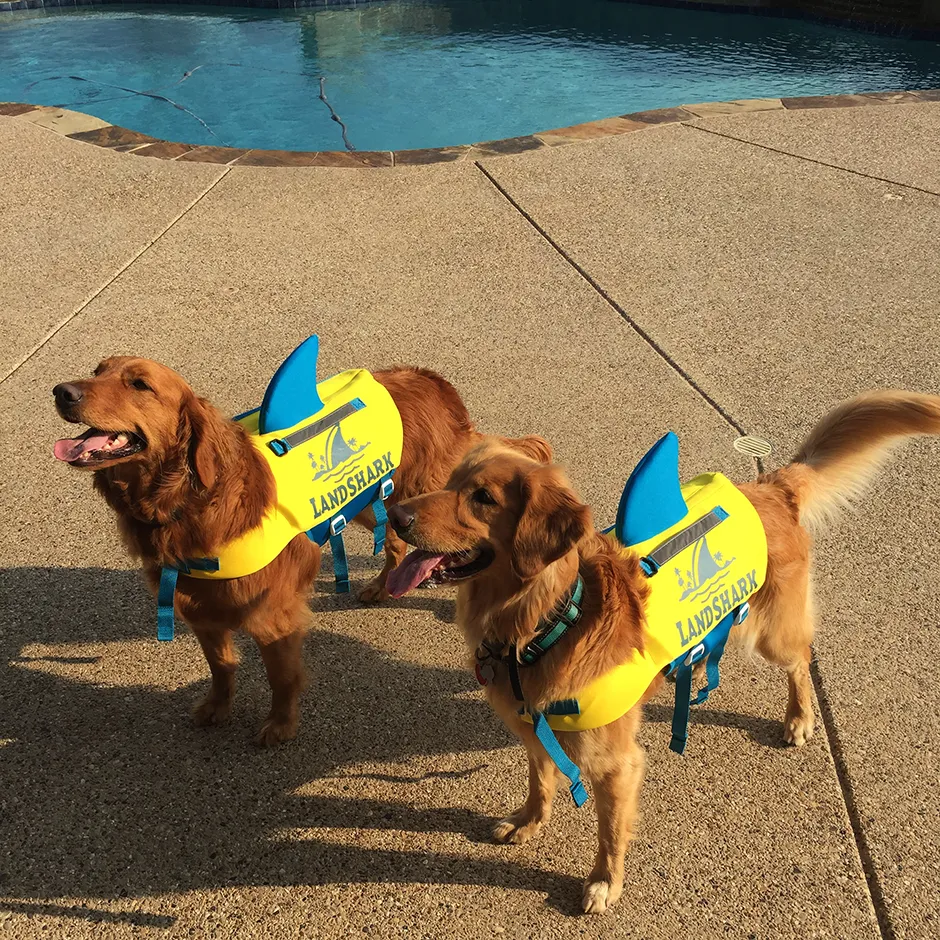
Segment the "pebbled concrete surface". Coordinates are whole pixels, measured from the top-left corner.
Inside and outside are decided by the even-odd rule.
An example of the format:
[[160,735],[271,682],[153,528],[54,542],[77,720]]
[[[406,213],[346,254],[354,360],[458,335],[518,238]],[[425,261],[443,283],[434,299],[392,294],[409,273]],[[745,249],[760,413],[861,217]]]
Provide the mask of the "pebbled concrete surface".
[[[726,409],[748,428],[775,443],[775,462],[784,462],[816,419],[839,401],[872,386],[940,390],[940,353],[937,227],[940,206],[937,198],[681,126],[595,145],[487,164],[488,169],[565,250]],[[940,444],[929,440],[903,449],[855,516],[820,539],[817,560],[820,629],[816,649],[862,831],[885,902],[885,919],[900,937],[935,937],[940,813],[930,798],[939,776],[938,685],[924,672],[934,641],[940,598],[936,583]],[[812,152],[817,139],[827,133],[832,153],[858,155],[885,120],[882,154],[900,142],[899,124],[891,115],[914,108],[876,108],[833,111],[747,115],[721,125],[738,136],[768,140],[772,128],[793,152]],[[922,140],[914,139],[886,172],[934,168]],[[860,119],[872,132],[860,142],[855,136]],[[926,171],[920,185],[934,185]]]
[[52,329],[68,317],[151,242],[222,173],[222,168],[202,166],[191,172],[168,162],[131,160],[101,148],[79,147],[26,119],[37,115],[52,120],[46,112],[29,115],[0,120],[0,153],[4,154],[0,240],[3,246],[0,279],[3,314],[0,320],[0,378],[4,375]]
[[940,148],[940,102],[919,104],[811,110],[800,110],[748,115],[746,121],[739,121],[737,115],[708,117],[691,123],[709,130],[802,157],[903,184],[940,193],[940,168],[936,156]]
[[[6,521],[0,606],[0,927],[15,936],[675,936],[694,932],[698,937],[878,937],[874,914],[824,734],[799,752],[776,747],[784,703],[784,679],[766,666],[734,657],[720,691],[698,715],[685,759],[667,751],[669,702],[664,696],[648,708],[649,771],[624,901],[603,921],[574,917],[579,882],[589,862],[595,823],[561,801],[550,831],[538,843],[516,850],[485,841],[489,819],[514,807],[524,787],[522,755],[481,703],[472,678],[462,668],[451,593],[428,590],[377,611],[322,592],[311,602],[319,617],[306,651],[313,677],[300,737],[291,747],[261,755],[247,745],[267,702],[258,656],[247,648],[234,723],[213,733],[192,730],[186,709],[205,684],[205,668],[193,639],[158,647],[152,635],[153,607],[114,541],[110,521],[82,478],[53,463],[49,450],[61,424],[53,417],[48,389],[122,350],[158,356],[232,412],[254,403],[280,358],[310,331],[321,332],[324,373],[356,365],[417,361],[441,369],[460,389],[483,427],[507,433],[543,432],[602,521],[610,518],[629,467],[666,427],[683,437],[685,473],[720,467],[738,477],[751,475],[729,446],[735,434],[470,164],[387,172],[237,168],[0,388],[6,414],[29,415],[0,429],[6,471],[0,505]],[[680,142],[708,136],[682,127],[489,162],[486,166],[695,379],[750,428],[775,431],[780,447],[811,421],[805,396],[794,413],[792,375],[810,373],[817,347],[840,343],[812,321],[791,326],[790,385],[726,382],[716,340],[710,359],[693,360],[679,331],[658,333],[679,301],[706,285],[716,338],[736,337],[756,315],[753,297],[781,283],[728,276],[744,256],[787,231],[790,270],[800,271],[808,311],[818,302],[806,284],[832,288],[802,248],[806,238],[825,245],[833,215],[873,197],[778,169],[762,172],[747,148],[718,150]],[[854,786],[901,936],[926,936],[931,841],[913,825],[897,838],[903,806],[886,806],[889,774],[930,827],[931,806],[917,799],[934,744],[908,708],[913,680],[904,651],[891,647],[879,705],[895,718],[893,740],[874,739],[877,714],[838,707],[855,671],[877,655],[847,617],[844,628],[858,640],[850,655],[821,660]],[[862,567],[842,572],[847,594],[840,605],[867,599],[865,625],[891,640],[888,579],[867,567],[883,547],[869,514],[852,530],[871,534],[853,548]],[[930,587],[912,573],[908,632],[923,636]],[[887,250],[920,243],[916,212],[906,206]],[[823,385],[806,383],[820,402],[851,384],[851,359]],[[913,451],[923,503],[930,499],[931,445]],[[700,266],[692,245],[730,253],[718,272]],[[365,537],[352,541],[355,578],[371,572]],[[904,539],[925,539],[922,517],[910,514]],[[696,182],[698,209],[681,200],[682,187]],[[760,354],[771,363],[788,347],[779,339]],[[94,148],[63,142],[80,163]],[[845,239],[854,247],[864,233],[864,217]],[[731,215],[700,207],[714,197]]]

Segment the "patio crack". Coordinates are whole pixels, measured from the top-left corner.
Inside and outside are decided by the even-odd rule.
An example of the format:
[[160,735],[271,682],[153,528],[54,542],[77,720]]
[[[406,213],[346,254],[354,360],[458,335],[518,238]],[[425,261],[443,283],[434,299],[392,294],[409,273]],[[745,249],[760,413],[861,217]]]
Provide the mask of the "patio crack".
[[[475,166],[510,204],[548,244],[621,318],[683,381],[739,435],[744,436],[748,431],[721,405],[663,348],[592,276],[526,211],[479,161],[474,161]],[[758,470],[763,473],[763,467],[758,458]]]
[[704,126],[685,122],[681,122],[680,126],[689,129],[706,133],[794,159],[854,175],[862,178],[895,186],[935,197],[940,197],[940,192],[869,173],[826,161],[759,143],[715,130]]
[[866,882],[869,898],[881,937],[885,940],[897,940],[897,935],[862,819],[836,719],[823,678],[818,659],[814,652],[810,665],[810,672],[830,753],[850,826],[859,863]]
[[[836,720],[815,654],[809,666],[827,743],[852,835],[852,842],[866,883],[869,902],[877,924],[878,931],[883,940],[896,940],[897,936],[861,817]],[[698,384],[694,378],[645,330],[600,285],[509,193],[479,161],[474,161],[476,167],[494,187],[529,224],[636,333],[673,370],[732,428],[742,435],[746,434],[744,427]],[[916,190],[919,188],[889,180],[880,181]],[[874,179],[882,179],[846,169],[850,173]],[[779,151],[774,151],[800,159],[805,158]],[[758,471],[765,472],[762,464],[758,459]],[[940,195],[926,190],[918,190],[929,195]]]
[[89,307],[105,290],[158,242],[179,222],[209,194],[212,190],[233,168],[227,165],[221,174],[180,212],[154,237],[150,240],[75,309],[56,324],[0,378],[0,386],[8,380],[66,326]]

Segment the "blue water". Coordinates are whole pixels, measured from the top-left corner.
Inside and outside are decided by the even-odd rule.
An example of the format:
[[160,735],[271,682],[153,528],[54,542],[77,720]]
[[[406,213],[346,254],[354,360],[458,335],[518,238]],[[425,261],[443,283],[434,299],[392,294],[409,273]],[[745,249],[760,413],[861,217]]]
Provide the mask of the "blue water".
[[[902,40],[793,20],[674,9],[599,0],[388,0],[356,7],[286,11],[192,7],[53,10],[42,13],[0,14],[0,99],[71,107],[164,139],[255,148],[317,150],[342,148],[340,129],[317,96],[322,75],[330,103],[348,127],[349,139],[359,151],[443,146],[514,136],[633,111],[700,101],[940,86],[940,43]],[[161,94],[182,107],[112,87]]]

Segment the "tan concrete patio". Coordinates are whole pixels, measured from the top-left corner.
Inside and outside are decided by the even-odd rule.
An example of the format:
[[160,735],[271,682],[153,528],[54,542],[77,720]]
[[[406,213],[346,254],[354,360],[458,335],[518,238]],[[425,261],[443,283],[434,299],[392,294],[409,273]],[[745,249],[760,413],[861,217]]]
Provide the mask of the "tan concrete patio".
[[[940,443],[923,441],[901,451],[859,513],[819,543],[817,674],[823,717],[816,737],[800,751],[780,747],[784,676],[741,655],[729,656],[721,689],[695,714],[686,756],[668,751],[669,696],[650,705],[643,737],[650,765],[623,901],[602,920],[575,914],[596,831],[592,803],[579,812],[563,800],[546,835],[522,849],[489,844],[488,823],[522,798],[525,759],[486,707],[463,663],[450,590],[425,591],[378,609],[363,609],[322,582],[306,659],[312,678],[299,739],[275,753],[256,752],[248,742],[267,705],[262,665],[247,646],[233,723],[207,733],[190,727],[187,708],[206,683],[204,659],[191,635],[157,645],[152,602],[132,572],[88,478],[55,464],[50,449],[62,426],[52,410],[51,386],[117,351],[162,358],[232,414],[256,403],[275,365],[306,335],[320,333],[323,371],[415,361],[451,377],[484,430],[545,434],[602,523],[611,519],[626,475],[648,446],[668,428],[681,436],[684,473],[720,469],[746,480],[754,469],[730,447],[740,428],[768,437],[782,463],[814,420],[840,399],[872,386],[939,390],[940,103],[737,114],[508,156],[384,170],[230,167],[162,161],[96,148],[11,116],[0,118],[0,299],[3,305],[3,452],[0,635],[0,926],[10,937],[394,937],[933,938],[940,932],[940,813],[934,797],[940,777],[940,687],[934,665],[940,597]],[[357,580],[374,570],[365,537],[352,537]]]

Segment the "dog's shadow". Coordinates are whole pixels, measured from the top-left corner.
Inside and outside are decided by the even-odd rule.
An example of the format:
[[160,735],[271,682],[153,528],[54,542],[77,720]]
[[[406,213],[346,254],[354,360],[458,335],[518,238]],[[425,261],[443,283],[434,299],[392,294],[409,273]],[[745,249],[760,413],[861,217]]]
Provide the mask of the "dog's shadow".
[[[0,615],[0,784],[0,840],[9,858],[0,868],[0,893],[19,899],[6,909],[44,911],[59,897],[114,898],[233,886],[387,882],[540,888],[556,898],[579,894],[575,877],[532,868],[495,849],[491,857],[467,858],[430,852],[359,847],[354,838],[320,837],[320,830],[381,828],[420,833],[460,833],[475,841],[485,840],[491,820],[471,808],[416,808],[423,781],[436,775],[423,757],[505,748],[512,740],[480,699],[464,694],[477,687],[465,670],[414,665],[339,633],[315,629],[305,647],[311,683],[304,700],[302,728],[297,741],[273,752],[256,751],[247,739],[263,717],[269,694],[257,656],[242,670],[233,726],[209,730],[194,729],[187,713],[207,681],[180,687],[164,647],[152,640],[154,605],[136,573],[98,569],[18,568],[0,572],[4,589]],[[108,661],[60,648],[74,643],[133,644],[133,649],[106,650]],[[422,592],[415,603],[431,608],[440,619],[452,617],[453,600]],[[415,773],[374,773],[354,766],[414,762]],[[190,647],[185,657],[192,676],[205,669],[199,651]],[[400,797],[369,799],[369,787],[391,785]],[[478,757],[449,777],[487,772]],[[346,605],[350,599],[331,597],[323,605]]]
[[[757,716],[708,707],[693,707],[690,711],[690,727],[693,733],[696,726],[716,726],[743,730],[751,740],[762,746],[775,749],[786,749],[790,747],[783,741],[780,722]],[[670,726],[673,719],[673,706],[674,686],[666,686],[659,694],[656,701],[647,703],[644,707],[644,718],[646,722],[658,725]],[[668,730],[658,732],[662,738],[668,741]]]

